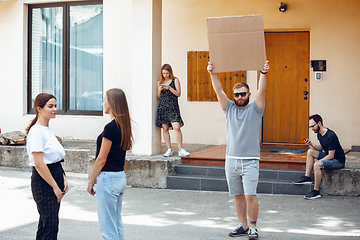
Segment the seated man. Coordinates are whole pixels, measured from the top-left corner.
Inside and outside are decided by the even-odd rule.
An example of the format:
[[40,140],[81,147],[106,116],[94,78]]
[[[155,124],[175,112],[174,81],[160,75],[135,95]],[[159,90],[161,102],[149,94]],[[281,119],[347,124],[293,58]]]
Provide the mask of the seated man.
[[345,155],[338,138],[335,132],[323,126],[323,121],[321,115],[316,114],[309,117],[309,126],[316,134],[317,132],[318,145],[313,144],[310,140],[306,139],[304,141],[310,148],[307,152],[306,169],[305,176],[302,176],[298,181],[294,181],[294,184],[312,184],[310,176],[313,168],[314,171],[314,189],[308,194],[303,198],[308,199],[315,199],[321,197],[319,190],[322,176],[321,169],[328,170],[339,169],[344,168],[345,164]]

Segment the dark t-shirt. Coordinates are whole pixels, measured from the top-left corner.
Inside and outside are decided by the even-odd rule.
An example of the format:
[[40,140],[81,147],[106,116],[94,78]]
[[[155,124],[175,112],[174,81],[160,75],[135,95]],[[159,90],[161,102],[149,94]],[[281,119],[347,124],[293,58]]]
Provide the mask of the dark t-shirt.
[[97,143],[96,158],[98,157],[100,150],[102,142],[103,137],[111,141],[112,143],[107,159],[106,163],[103,168],[102,171],[109,171],[113,172],[122,171],[124,170],[125,158],[126,152],[121,146],[120,148],[121,138],[121,131],[120,126],[116,123],[115,119],[109,123],[105,126],[103,132],[99,135],[97,139]]
[[329,129],[328,129],[324,136],[323,136],[319,133],[317,133],[317,137],[326,155],[328,155],[329,151],[334,150],[335,150],[334,160],[335,159],[337,159],[339,162],[344,163],[345,163],[345,155],[343,149],[340,144],[339,140],[335,132]]

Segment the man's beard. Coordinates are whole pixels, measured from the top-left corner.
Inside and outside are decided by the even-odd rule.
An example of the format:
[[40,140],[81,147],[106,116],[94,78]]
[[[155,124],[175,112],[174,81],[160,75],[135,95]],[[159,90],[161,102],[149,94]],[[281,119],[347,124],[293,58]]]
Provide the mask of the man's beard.
[[320,129],[319,125],[317,125],[318,127],[315,131],[314,129],[314,133],[318,133]]
[[239,102],[234,99],[236,101],[234,101],[237,106],[240,107],[245,107],[249,102],[249,97],[247,97],[244,101],[240,103],[241,102]]

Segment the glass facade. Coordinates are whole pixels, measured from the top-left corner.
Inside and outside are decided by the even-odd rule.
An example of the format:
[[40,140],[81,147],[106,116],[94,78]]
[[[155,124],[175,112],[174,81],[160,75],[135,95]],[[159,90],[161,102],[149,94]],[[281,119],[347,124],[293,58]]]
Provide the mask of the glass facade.
[[45,92],[56,95],[59,113],[68,114],[83,114],[87,111],[102,111],[101,105],[103,97],[103,11],[102,5],[69,5],[64,3],[59,6],[50,7],[46,6],[42,7],[38,6],[30,8],[31,14],[30,25],[31,30],[30,35],[31,42],[30,47],[30,80],[29,93],[31,96],[31,101],[30,112],[33,108],[33,102],[38,93]]

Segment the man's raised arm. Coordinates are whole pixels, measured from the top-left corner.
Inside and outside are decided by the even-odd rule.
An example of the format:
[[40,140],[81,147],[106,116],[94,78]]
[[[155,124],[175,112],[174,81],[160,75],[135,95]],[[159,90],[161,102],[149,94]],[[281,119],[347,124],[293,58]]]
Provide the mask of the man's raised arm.
[[260,73],[259,86],[258,90],[255,97],[255,101],[259,109],[263,109],[265,105],[265,99],[266,81],[266,75],[264,75],[268,72],[269,68],[269,61],[266,61],[264,64],[263,70],[261,72],[263,73]]
[[212,85],[217,96],[218,101],[222,109],[225,109],[227,105],[228,101],[228,99],[224,91],[223,90],[221,83],[217,76],[217,74],[212,72],[214,68],[211,62],[209,62],[207,69],[207,70],[210,74],[212,82]]

